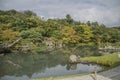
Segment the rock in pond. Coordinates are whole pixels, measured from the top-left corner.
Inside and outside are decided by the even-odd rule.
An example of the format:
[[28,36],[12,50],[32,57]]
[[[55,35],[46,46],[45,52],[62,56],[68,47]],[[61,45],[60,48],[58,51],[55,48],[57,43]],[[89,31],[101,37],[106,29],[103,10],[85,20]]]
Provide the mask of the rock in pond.
[[69,59],[71,63],[72,62],[73,64],[73,62],[77,62],[78,60],[78,56],[74,55],[70,55]]

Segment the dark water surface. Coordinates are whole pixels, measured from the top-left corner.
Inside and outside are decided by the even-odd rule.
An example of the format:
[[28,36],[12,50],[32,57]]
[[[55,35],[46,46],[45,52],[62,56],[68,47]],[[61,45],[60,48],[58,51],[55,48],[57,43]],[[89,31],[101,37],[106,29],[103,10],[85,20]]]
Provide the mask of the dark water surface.
[[[36,53],[30,54],[22,54],[24,53],[18,54],[11,54],[0,57],[0,80],[27,80],[33,78],[51,77],[60,76],[69,75],[78,74],[82,74],[86,73],[93,72],[95,67],[97,67],[97,70],[100,71],[102,70],[102,67],[98,66],[100,65],[86,64],[71,64],[67,61],[69,61],[69,57],[72,53],[76,52],[78,56],[80,51],[81,55],[84,51],[84,54],[88,54],[86,53],[89,52],[90,49],[84,49],[87,51],[82,50],[74,51],[72,49],[72,51],[65,49],[63,50],[58,50],[48,53],[44,53],[34,54]],[[93,52],[95,53],[94,50]]]

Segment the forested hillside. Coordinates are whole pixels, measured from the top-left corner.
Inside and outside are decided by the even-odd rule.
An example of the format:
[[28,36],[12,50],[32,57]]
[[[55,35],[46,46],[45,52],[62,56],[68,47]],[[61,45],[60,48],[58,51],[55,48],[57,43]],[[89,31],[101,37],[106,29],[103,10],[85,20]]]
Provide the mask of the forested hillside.
[[[120,45],[120,27],[107,27],[103,24],[100,24],[96,22],[91,22],[89,21],[85,23],[81,23],[80,21],[75,21],[68,13],[65,18],[59,19],[50,19],[46,20],[36,15],[34,12],[30,11],[22,11],[20,12],[15,10],[3,11],[1,9],[0,14],[0,46],[2,47],[8,45],[12,43],[21,37],[22,37],[22,40],[18,42],[16,42],[18,43],[10,48],[14,50],[19,50],[25,46],[32,48],[33,50],[38,48],[42,50],[43,49],[44,49],[49,45],[45,44],[48,40],[54,43],[55,45],[55,46],[60,44],[65,46],[68,45],[82,45],[84,44],[93,45],[110,44]],[[46,39],[46,42],[45,41]]]

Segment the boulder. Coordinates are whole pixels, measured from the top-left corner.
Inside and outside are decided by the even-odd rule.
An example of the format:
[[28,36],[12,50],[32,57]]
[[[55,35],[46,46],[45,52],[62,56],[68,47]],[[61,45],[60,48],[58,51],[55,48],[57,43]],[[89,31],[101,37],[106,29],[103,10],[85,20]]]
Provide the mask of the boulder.
[[69,59],[70,59],[70,62],[77,62],[78,58],[76,55],[71,55]]
[[120,54],[118,54],[119,59],[120,58]]

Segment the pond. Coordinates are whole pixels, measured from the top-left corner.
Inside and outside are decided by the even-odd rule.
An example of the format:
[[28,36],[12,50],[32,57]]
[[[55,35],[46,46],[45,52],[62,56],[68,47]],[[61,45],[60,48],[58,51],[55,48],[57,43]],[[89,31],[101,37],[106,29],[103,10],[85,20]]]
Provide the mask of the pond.
[[[79,64],[81,63],[75,64],[71,64],[67,61],[69,61],[69,56],[74,53],[68,53],[71,52],[77,52],[77,54],[78,56],[80,51],[75,50],[73,51],[65,49],[59,49],[61,50],[57,50],[47,53],[43,53],[35,54],[29,53],[11,54],[3,56],[0,57],[0,80],[14,80],[18,79],[21,80],[25,80],[33,78],[37,78],[50,77],[62,76],[66,75],[81,74],[93,72],[95,67],[97,68],[97,71],[100,71],[104,69],[101,66],[93,64]],[[88,50],[87,52],[80,50],[86,54],[92,49],[86,49]]]

